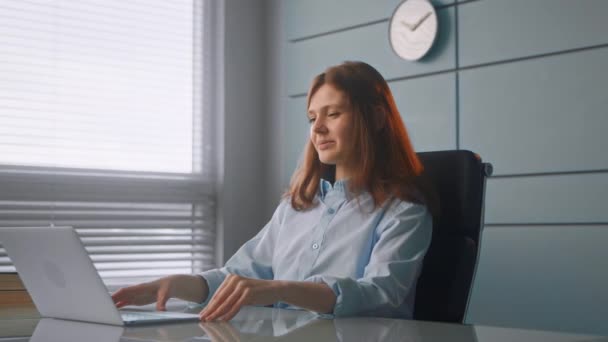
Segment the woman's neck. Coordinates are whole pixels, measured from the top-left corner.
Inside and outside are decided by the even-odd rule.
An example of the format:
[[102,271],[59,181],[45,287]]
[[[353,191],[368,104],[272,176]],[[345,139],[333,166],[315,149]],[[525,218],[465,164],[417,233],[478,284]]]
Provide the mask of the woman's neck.
[[336,182],[346,180],[350,178],[350,173],[343,172],[339,172],[339,170],[340,169],[336,168],[336,178],[335,180]]
[[335,177],[335,181],[339,181],[348,179],[350,178],[351,174],[350,170],[345,168],[338,165],[336,165]]

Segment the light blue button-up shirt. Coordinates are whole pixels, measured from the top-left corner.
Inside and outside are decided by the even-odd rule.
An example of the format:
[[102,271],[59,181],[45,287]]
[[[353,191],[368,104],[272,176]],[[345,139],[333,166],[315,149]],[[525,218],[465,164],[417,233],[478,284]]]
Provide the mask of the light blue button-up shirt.
[[[334,316],[353,316],[357,315],[412,318],[416,283],[421,270],[423,258],[431,241],[432,218],[425,206],[394,199],[385,203],[380,208],[374,208],[372,196],[367,192],[356,197],[347,191],[345,181],[338,181],[333,185],[322,179],[316,207],[305,211],[297,211],[292,208],[289,200],[283,200],[266,226],[254,237],[243,245],[227,262],[223,268],[201,272],[209,287],[209,300],[229,273],[252,278],[271,280],[307,281],[327,284],[334,292],[337,298],[333,312]],[[276,303],[276,307],[292,307],[285,303]]]

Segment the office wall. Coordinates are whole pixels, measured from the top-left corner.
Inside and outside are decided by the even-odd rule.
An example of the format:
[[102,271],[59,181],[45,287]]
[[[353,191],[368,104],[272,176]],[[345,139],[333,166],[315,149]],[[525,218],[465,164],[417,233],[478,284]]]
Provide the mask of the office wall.
[[268,213],[267,175],[269,160],[267,153],[267,105],[268,91],[263,85],[268,81],[267,58],[266,4],[264,0],[226,0],[224,12],[225,35],[224,40],[224,110],[225,114],[223,131],[224,149],[222,183],[220,187],[221,204],[220,230],[218,236],[219,247],[218,260],[221,264],[236,252],[241,245],[256,234],[270,217]]
[[495,176],[488,180],[485,226],[480,264],[476,278],[467,322],[482,324],[608,334],[608,326],[604,321],[608,314],[608,212],[606,205],[608,194],[608,154],[603,151],[608,141],[603,131],[608,130],[608,22],[604,19],[608,11],[608,2],[601,0],[477,0],[471,1],[433,0],[439,16],[440,33],[437,42],[427,57],[417,62],[402,61],[391,51],[387,37],[389,17],[400,1],[336,0],[287,0],[271,2],[272,11],[282,13],[281,18],[270,18],[282,33],[274,34],[270,52],[273,57],[275,99],[270,113],[271,121],[278,123],[283,137],[278,159],[270,165],[275,175],[272,196],[287,184],[301,154],[308,128],[305,116],[305,94],[311,78],[328,66],[347,60],[363,60],[373,65],[387,78],[417,150],[471,149],[495,166]]

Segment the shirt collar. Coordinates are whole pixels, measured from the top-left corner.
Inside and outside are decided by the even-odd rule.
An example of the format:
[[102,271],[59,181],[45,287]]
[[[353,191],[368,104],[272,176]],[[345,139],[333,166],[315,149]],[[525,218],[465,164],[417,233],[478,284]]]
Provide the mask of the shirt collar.
[[321,199],[324,199],[326,195],[330,192],[334,192],[342,197],[346,197],[347,191],[348,179],[341,180],[334,182],[333,187],[330,182],[322,178],[320,180],[320,195]]

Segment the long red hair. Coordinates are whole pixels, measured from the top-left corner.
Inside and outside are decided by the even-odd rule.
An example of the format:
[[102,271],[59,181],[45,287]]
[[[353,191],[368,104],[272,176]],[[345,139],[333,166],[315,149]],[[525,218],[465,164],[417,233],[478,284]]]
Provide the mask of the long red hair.
[[[417,178],[423,172],[423,167],[416,155],[388,85],[379,72],[371,66],[362,62],[345,62],[341,64],[330,67],[314,78],[307,97],[307,108],[315,92],[324,84],[328,84],[345,93],[350,102],[354,123],[354,147],[357,166],[349,179],[348,190],[356,195],[366,191],[370,193],[377,208],[388,199],[394,197],[416,203],[423,203],[425,195],[417,183]],[[304,210],[315,206],[314,199],[318,191],[321,177],[333,181],[335,174],[335,166],[321,163],[319,156],[310,139],[306,144],[303,159],[292,177],[290,187],[286,194],[291,200],[292,207],[297,210]]]

